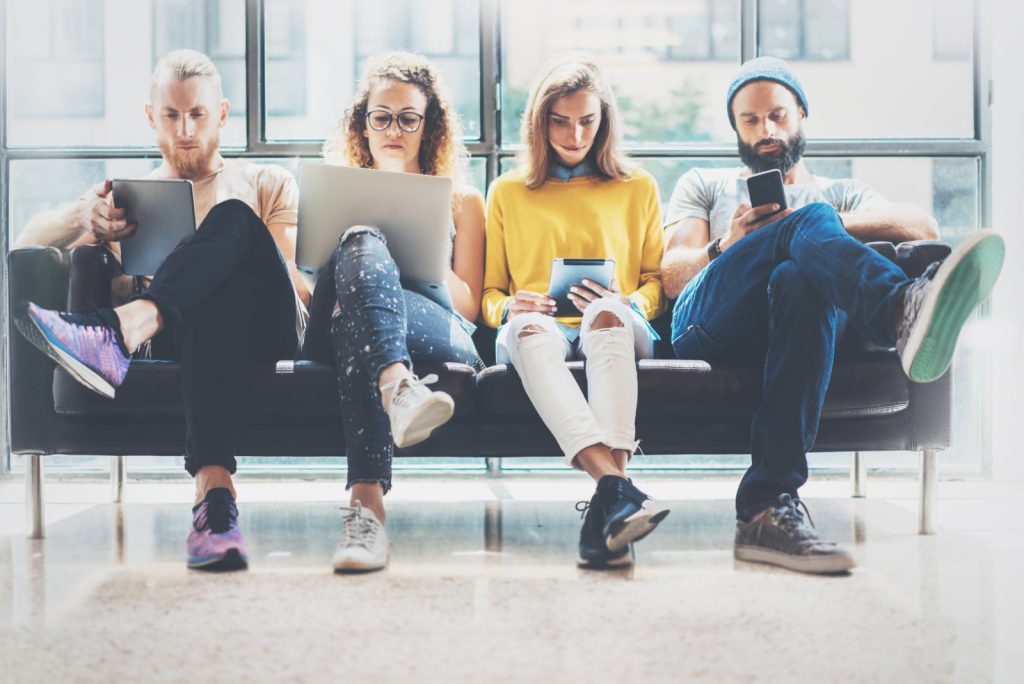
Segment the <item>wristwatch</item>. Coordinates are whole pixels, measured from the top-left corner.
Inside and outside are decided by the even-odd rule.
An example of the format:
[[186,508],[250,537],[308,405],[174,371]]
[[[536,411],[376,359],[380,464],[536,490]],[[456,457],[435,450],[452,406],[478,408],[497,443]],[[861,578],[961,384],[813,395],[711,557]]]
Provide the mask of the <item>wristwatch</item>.
[[716,257],[721,256],[722,250],[720,249],[721,237],[719,237],[710,242],[707,247],[707,252],[709,259],[709,261],[713,261]]

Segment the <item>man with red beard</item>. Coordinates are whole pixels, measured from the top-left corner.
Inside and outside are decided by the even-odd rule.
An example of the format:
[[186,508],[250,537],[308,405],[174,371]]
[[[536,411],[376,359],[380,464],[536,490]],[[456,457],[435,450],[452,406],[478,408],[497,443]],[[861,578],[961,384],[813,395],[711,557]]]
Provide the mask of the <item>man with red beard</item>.
[[[128,373],[131,354],[151,339],[153,357],[180,360],[187,431],[185,468],[196,480],[196,499],[187,547],[189,567],[216,571],[246,568],[248,555],[238,526],[232,475],[236,470],[235,443],[250,390],[253,364],[294,357],[310,294],[294,264],[298,191],[292,175],[278,166],[226,160],[219,154],[220,130],[227,122],[230,104],[223,96],[219,72],[207,56],[188,49],[168,53],[155,67],[146,112],[164,161],[148,178],[187,179],[193,182],[197,232],[166,258],[143,293],[124,305],[87,314],[50,311],[26,302],[14,315],[21,333],[86,387],[111,398]],[[124,209],[114,208],[110,180],[103,181],[71,205],[35,216],[20,234],[16,246],[51,245],[67,248],[87,244],[105,244],[119,254],[119,241],[132,235],[138,226],[126,222]]]
[[[736,133],[742,169],[692,169],[679,180],[668,207],[662,281],[666,295],[676,298],[672,320],[672,347],[679,358],[763,366],[763,393],[751,423],[751,462],[736,495],[737,527],[733,554],[739,559],[773,564],[803,572],[831,573],[848,571],[855,563],[849,552],[816,536],[797,493],[808,477],[806,454],[814,444],[838,336],[847,323],[873,345],[897,349],[910,381],[927,383],[940,377],[948,368],[962,324],[991,290],[1001,267],[1005,245],[992,231],[979,231],[965,240],[940,264],[932,264],[921,278],[910,279],[898,267],[862,243],[872,240],[902,241],[937,238],[937,222],[918,207],[888,202],[865,183],[850,179],[835,180],[812,175],[805,166],[803,123],[808,113],[807,98],[799,81],[783,60],[764,56],[743,64],[729,88],[726,101],[729,120]],[[782,172],[788,209],[775,204],[750,207],[745,177],[772,168]]]

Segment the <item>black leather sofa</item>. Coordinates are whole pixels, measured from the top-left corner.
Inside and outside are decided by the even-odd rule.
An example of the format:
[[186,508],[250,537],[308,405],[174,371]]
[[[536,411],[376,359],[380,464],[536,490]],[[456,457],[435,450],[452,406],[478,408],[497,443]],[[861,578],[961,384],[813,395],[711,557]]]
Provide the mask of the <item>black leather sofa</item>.
[[[114,401],[87,391],[12,329],[8,330],[12,451],[27,456],[31,535],[42,536],[41,461],[48,454],[133,455],[180,455],[185,439],[177,363],[162,361],[136,361]],[[839,351],[814,451],[854,452],[855,495],[862,492],[864,473],[859,451],[921,451],[921,533],[932,532],[931,505],[934,496],[936,452],[949,447],[951,388],[949,373],[934,383],[920,385],[907,381],[894,350],[871,349],[847,339]],[[749,454],[749,422],[760,395],[761,374],[759,368],[711,366],[707,363],[666,358],[640,362],[637,431],[644,454]],[[460,363],[416,370],[439,373],[439,387],[456,398],[456,416],[423,444],[402,451],[401,455],[437,455],[498,458],[558,454],[557,445],[533,409],[513,368],[494,364],[479,374]],[[342,456],[344,451],[333,368],[310,362],[283,361],[259,369],[253,405],[239,449],[240,456]],[[85,310],[108,305],[123,279],[117,261],[103,247],[87,246],[69,252],[41,247],[14,250],[8,254],[10,306],[27,299],[45,307]],[[872,243],[873,247],[916,276],[929,263],[948,255],[949,247],[936,241],[900,244]],[[493,359],[493,331],[481,328],[476,342],[485,359]],[[569,364],[581,387],[586,383],[582,362]],[[667,329],[661,353],[670,358]],[[123,458],[115,471],[123,478]],[[666,329],[667,315],[656,323]]]

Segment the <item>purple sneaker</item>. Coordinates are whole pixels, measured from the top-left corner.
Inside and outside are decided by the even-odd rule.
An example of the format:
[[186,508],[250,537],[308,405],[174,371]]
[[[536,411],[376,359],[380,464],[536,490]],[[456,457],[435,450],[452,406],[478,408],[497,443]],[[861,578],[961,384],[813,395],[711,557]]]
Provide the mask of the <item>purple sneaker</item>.
[[[28,302],[15,313],[15,323],[20,331],[32,344],[62,367],[79,382],[88,388],[108,398],[115,398],[115,388],[122,383],[128,370],[131,359],[125,348],[119,331],[104,321],[100,314],[78,314],[44,309]],[[116,322],[116,315],[109,309],[108,317]]]
[[202,502],[193,509],[193,524],[187,542],[188,568],[210,571],[228,571],[245,569],[247,565],[247,554],[243,538],[237,523],[238,511],[229,490],[225,488],[217,488],[209,491]]

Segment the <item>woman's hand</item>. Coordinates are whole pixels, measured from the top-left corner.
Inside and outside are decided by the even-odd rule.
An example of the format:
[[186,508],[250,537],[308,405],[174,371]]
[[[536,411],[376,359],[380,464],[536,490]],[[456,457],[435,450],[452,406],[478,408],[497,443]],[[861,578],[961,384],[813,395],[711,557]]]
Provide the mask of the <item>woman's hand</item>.
[[553,315],[556,309],[556,302],[545,294],[538,293],[522,290],[517,290],[511,303],[508,310],[507,318],[511,318],[516,315],[534,312],[538,312],[547,315]]
[[617,281],[613,278],[610,284],[610,288],[606,288],[591,280],[583,279],[582,286],[574,286],[570,288],[569,298],[581,313],[593,302],[601,298],[612,298],[629,307],[631,302],[622,293]]

